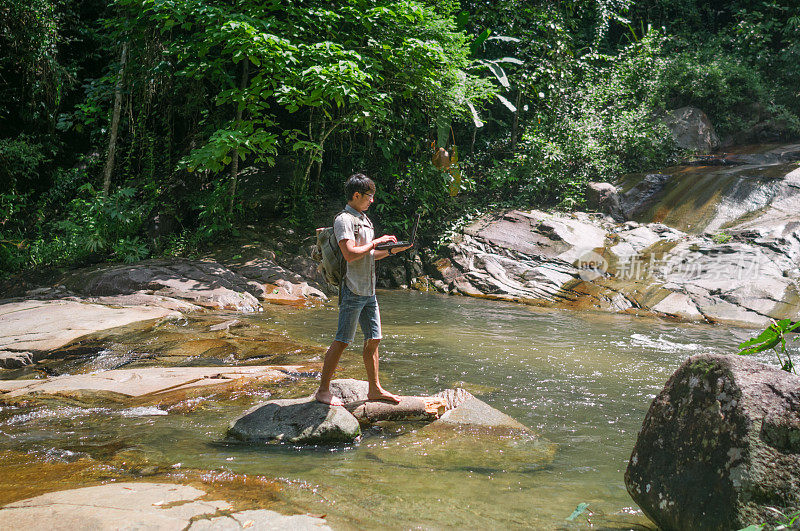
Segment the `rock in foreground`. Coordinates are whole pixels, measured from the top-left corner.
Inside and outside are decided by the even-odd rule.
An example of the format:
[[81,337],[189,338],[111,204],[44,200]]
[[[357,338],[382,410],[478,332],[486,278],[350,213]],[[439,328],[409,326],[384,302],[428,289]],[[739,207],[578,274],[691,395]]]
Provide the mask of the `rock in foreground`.
[[[195,529],[241,529],[251,527],[255,529],[330,529],[323,519],[304,515],[287,516],[268,510],[230,512],[230,504],[225,501],[206,501],[200,498],[206,493],[193,487],[173,484],[143,483],[117,483],[51,493],[7,505],[0,510],[0,528],[7,529],[51,530],[56,529],[86,530],[101,529],[150,529],[154,530]],[[219,516],[220,511],[226,511],[226,516]]]
[[245,442],[287,442],[301,444],[330,444],[351,442],[361,435],[359,421],[343,407],[332,407],[315,401],[313,397],[297,399],[287,399],[270,401],[252,408],[242,416],[231,423],[228,432],[229,436]]
[[699,355],[689,358],[672,376],[650,407],[632,454],[625,476],[627,490],[647,516],[665,530],[701,529],[712,530],[738,529],[773,519],[775,515],[768,507],[774,507],[787,514],[800,509],[800,378],[775,368],[737,356]]
[[247,442],[288,442],[298,444],[331,444],[352,442],[361,435],[359,424],[367,426],[381,421],[430,422],[451,428],[456,427],[484,428],[516,431],[528,435],[529,431],[525,426],[474,397],[462,389],[444,391],[434,396],[402,396],[399,404],[367,400],[367,382],[353,379],[332,380],[330,391],[345,403],[345,407],[334,407],[316,402],[313,397],[269,401],[253,408],[231,423],[228,432],[230,437]]

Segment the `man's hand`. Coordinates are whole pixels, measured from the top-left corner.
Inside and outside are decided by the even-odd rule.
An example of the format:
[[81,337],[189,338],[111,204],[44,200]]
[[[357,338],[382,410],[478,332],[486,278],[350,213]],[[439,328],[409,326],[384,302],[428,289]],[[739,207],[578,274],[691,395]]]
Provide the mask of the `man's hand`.
[[397,242],[397,240],[396,236],[392,235],[385,235],[380,237],[373,240],[372,239],[373,247],[374,249],[378,244],[385,243],[393,243]]

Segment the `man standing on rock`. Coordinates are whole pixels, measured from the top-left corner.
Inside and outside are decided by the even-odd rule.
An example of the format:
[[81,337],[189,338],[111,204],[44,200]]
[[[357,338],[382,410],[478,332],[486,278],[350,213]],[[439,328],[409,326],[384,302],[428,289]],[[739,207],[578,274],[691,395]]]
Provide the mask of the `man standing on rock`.
[[378,244],[386,242],[396,242],[397,238],[392,235],[385,235],[375,239],[373,225],[365,213],[373,202],[376,190],[375,182],[360,173],[351,176],[345,184],[345,195],[349,198],[345,210],[334,219],[334,233],[347,264],[347,272],[340,285],[338,330],[335,339],[325,354],[320,385],[315,395],[317,401],[335,406],[343,405],[342,401],[330,393],[329,385],[342,353],[355,337],[356,327],[359,323],[365,337],[363,357],[369,383],[368,400],[384,400],[399,404],[399,397],[383,389],[379,382],[378,370],[379,364],[378,347],[382,334],[379,308],[375,293],[375,261],[408,249],[411,246],[385,250],[375,250]]

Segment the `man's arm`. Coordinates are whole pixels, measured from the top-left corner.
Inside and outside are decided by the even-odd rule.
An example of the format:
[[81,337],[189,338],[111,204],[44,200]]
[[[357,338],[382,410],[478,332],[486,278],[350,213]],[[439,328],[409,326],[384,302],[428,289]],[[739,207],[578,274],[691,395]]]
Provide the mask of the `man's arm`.
[[[366,244],[359,246],[356,245],[354,240],[350,239],[341,239],[338,244],[346,261],[351,262],[360,259],[375,249],[376,245],[386,242],[397,242],[396,237],[391,235],[384,235]],[[374,258],[379,259],[389,255],[384,251],[379,250],[375,251]]]

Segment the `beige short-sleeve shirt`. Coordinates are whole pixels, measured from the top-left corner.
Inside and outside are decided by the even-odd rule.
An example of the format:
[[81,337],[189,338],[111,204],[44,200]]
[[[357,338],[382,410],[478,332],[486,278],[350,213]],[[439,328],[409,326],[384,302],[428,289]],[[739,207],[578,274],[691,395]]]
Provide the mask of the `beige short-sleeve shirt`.
[[[347,205],[342,213],[337,216],[334,221],[334,232],[338,242],[348,239],[354,240],[356,246],[360,246],[370,243],[374,238],[374,228],[367,215]],[[347,269],[345,280],[347,287],[355,294],[363,296],[371,296],[375,294],[375,269],[374,250],[356,260],[347,263]]]

